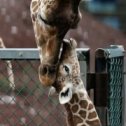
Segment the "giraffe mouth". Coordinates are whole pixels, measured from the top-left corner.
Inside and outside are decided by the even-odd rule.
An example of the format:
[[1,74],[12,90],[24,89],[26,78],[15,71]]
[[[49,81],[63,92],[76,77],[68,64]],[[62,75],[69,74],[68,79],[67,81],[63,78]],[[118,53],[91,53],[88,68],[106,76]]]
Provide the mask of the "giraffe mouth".
[[39,16],[40,20],[47,25],[52,26],[54,26],[54,23],[45,19],[40,15]]

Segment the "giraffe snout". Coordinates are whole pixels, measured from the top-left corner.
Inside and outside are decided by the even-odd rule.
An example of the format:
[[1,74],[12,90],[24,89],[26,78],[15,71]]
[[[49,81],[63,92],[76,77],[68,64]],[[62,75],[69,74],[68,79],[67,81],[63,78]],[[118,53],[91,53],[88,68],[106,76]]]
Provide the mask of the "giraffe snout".
[[57,67],[53,65],[51,65],[41,64],[39,67],[39,77],[40,81],[42,84],[42,85],[46,86],[50,86],[55,82],[56,76]]

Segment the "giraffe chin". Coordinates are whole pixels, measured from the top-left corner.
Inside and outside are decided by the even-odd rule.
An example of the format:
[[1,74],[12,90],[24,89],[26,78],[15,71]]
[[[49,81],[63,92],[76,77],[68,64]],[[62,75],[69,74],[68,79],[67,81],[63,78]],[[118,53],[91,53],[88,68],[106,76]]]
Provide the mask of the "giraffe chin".
[[[51,85],[55,82],[56,76],[54,74],[54,77],[50,76],[45,76],[39,75],[39,79],[42,85],[46,87],[51,86],[53,86]],[[53,79],[52,80],[52,78],[53,78]]]
[[72,98],[72,89],[71,85],[67,85],[67,86],[63,88],[59,94],[59,100],[60,104],[65,104],[69,102]]

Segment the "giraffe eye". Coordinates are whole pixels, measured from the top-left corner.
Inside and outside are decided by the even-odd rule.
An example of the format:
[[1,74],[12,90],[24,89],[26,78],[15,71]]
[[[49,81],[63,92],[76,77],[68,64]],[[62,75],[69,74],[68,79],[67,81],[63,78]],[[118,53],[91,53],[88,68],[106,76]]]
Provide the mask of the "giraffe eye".
[[69,68],[65,65],[63,66],[66,72],[69,73]]

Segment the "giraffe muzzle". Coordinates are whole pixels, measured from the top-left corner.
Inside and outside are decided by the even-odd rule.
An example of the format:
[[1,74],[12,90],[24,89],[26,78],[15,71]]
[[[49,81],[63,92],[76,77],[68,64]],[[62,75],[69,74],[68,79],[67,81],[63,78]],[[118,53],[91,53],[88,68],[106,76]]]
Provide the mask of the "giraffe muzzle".
[[39,79],[43,86],[50,86],[55,82],[56,78],[56,76],[57,66],[53,65],[41,64],[39,67]]

